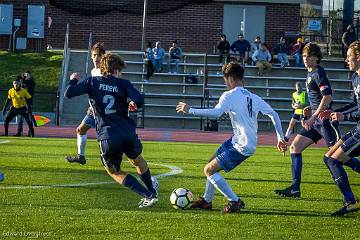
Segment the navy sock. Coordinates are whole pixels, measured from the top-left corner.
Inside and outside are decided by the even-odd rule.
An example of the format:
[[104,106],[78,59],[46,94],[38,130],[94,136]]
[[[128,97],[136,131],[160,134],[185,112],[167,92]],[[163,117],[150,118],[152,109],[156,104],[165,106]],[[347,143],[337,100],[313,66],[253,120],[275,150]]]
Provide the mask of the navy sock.
[[156,194],[155,189],[153,187],[151,176],[150,169],[147,170],[147,171],[140,175],[139,175],[141,179],[144,183],[149,191],[153,193],[154,194]]
[[350,159],[345,163],[343,164],[349,167],[353,170],[359,173],[360,173],[360,161],[356,158],[352,158]]
[[292,162],[292,187],[291,185],[292,190],[299,191],[300,191],[300,187],[302,170],[302,154],[300,153],[296,153],[294,154],[290,154]]
[[151,196],[153,194],[142,185],[138,182],[138,180],[129,174],[124,178],[123,185],[133,191],[142,196],[147,198]]
[[324,161],[327,166],[329,169],[333,178],[339,189],[343,195],[346,202],[354,202],[355,200],[354,196],[351,189],[349,182],[348,177],[340,161],[330,157],[324,157]]

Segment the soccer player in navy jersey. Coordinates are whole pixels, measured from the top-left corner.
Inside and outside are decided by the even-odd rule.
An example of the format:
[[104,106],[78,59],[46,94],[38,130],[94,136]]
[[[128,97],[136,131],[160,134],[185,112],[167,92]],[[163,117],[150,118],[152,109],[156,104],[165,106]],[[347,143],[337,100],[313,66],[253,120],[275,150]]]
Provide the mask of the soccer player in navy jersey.
[[[90,102],[94,112],[97,133],[101,154],[101,159],[104,166],[109,175],[117,182],[137,193],[143,197],[139,204],[139,208],[152,206],[158,201],[157,192],[153,186],[150,171],[146,162],[142,156],[142,145],[136,134],[136,125],[134,121],[128,117],[128,106],[127,99],[130,98],[134,103],[136,108],[143,106],[143,97],[134,87],[129,80],[121,78],[122,69],[126,66],[123,60],[117,54],[106,53],[101,60],[100,68],[102,76],[94,77],[90,77],[78,83],[79,73],[73,73],[70,77],[70,81],[65,93],[65,97],[70,98],[84,94],[88,94]],[[127,156],[129,160],[135,167],[146,187],[139,183],[137,179],[121,169],[121,163],[123,152]]]
[[325,154],[324,159],[333,179],[338,187],[344,198],[344,205],[338,210],[332,213],[331,215],[336,216],[342,215],[360,210],[360,203],[355,197],[351,189],[347,175],[342,165],[346,165],[358,172],[360,172],[360,161],[354,157],[360,156],[360,41],[356,41],[350,45],[347,54],[346,62],[349,67],[349,70],[355,72],[352,77],[353,97],[353,101],[342,107],[335,110],[334,112],[330,111],[325,111],[319,114],[320,119],[325,119],[329,118],[333,121],[350,121],[357,122],[357,126],[354,129],[342,136],[340,140]]
[[257,119],[258,113],[260,112],[266,115],[271,119],[276,131],[277,137],[277,146],[280,152],[286,151],[287,145],[285,141],[280,119],[277,113],[260,97],[244,88],[244,69],[239,63],[231,62],[222,67],[225,83],[228,90],[221,95],[219,102],[214,108],[206,109],[200,109],[192,108],[187,104],[180,101],[176,107],[177,112],[182,113],[189,113],[197,116],[214,117],[219,117],[224,113],[228,113],[230,117],[233,128],[233,136],[223,143],[211,159],[204,168],[204,172],[207,178],[204,196],[193,202],[191,207],[197,209],[212,209],[212,201],[214,197],[216,189],[226,197],[229,202],[223,209],[223,213],[234,213],[245,207],[245,203],[240,198],[231,188],[224,178],[220,173],[221,169],[228,173],[248,158],[253,155],[256,149],[257,141],[257,130],[258,126]]
[[302,128],[293,141],[290,147],[291,158],[292,162],[292,185],[282,190],[275,190],[276,194],[286,197],[300,197],[300,188],[302,168],[302,152],[309,146],[323,138],[328,146],[329,147],[333,146],[339,138],[339,133],[337,127],[338,123],[336,122],[331,123],[328,119],[320,120],[318,116],[320,112],[330,109],[333,101],[332,96],[332,89],[324,69],[320,66],[319,66],[322,56],[320,47],[317,44],[309,42],[304,48],[302,57],[307,71],[306,87],[311,110],[311,114],[307,119],[302,121]]

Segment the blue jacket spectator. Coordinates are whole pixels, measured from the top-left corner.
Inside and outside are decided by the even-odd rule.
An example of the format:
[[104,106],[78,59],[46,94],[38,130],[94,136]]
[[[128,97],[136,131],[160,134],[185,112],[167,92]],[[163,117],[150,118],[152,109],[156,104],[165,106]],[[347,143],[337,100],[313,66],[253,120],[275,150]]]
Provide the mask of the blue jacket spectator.
[[161,47],[161,42],[159,41],[157,41],[155,46],[152,51],[153,51],[154,57],[154,69],[156,72],[160,72],[162,69],[162,65],[165,54],[165,50]]

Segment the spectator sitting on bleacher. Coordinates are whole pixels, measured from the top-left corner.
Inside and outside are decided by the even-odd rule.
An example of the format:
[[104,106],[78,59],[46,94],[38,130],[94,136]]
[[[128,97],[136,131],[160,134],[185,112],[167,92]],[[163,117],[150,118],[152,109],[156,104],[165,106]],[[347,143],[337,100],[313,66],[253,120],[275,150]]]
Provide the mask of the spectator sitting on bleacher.
[[225,63],[231,62],[230,61],[230,54],[229,56],[230,45],[228,41],[226,39],[226,35],[224,34],[220,34],[220,39],[217,43],[217,45],[216,47],[218,51],[219,57],[219,63],[222,63],[223,58],[225,57]]
[[244,40],[244,36],[241,32],[238,36],[238,40],[237,40],[231,45],[230,49],[230,53],[231,57],[235,58],[238,62],[243,65],[246,63],[247,63],[249,56],[249,52],[251,48],[251,46],[249,42],[245,39]]
[[154,71],[154,67],[153,63],[154,59],[154,55],[152,49],[152,43],[150,42],[148,42],[148,45],[144,52],[144,59],[146,67],[147,73],[145,77],[145,80],[149,80],[149,78],[153,75]]
[[298,39],[297,37],[297,41],[294,45],[291,52],[291,56],[294,57],[295,61],[295,67],[299,67],[304,66],[302,60],[302,51],[304,44],[303,45],[303,40],[300,36]]
[[177,42],[175,39],[172,43],[172,45],[169,49],[169,55],[168,66],[169,72],[173,72],[172,69],[172,64],[175,64],[175,73],[178,73],[178,65],[182,60],[182,50],[179,46],[178,48]]
[[[257,36],[254,40],[254,41],[251,45],[251,52],[250,50],[251,57],[253,55],[256,50],[260,50],[261,46],[261,40],[260,36]],[[252,64],[255,65],[255,63]]]
[[268,49],[268,47],[266,43],[263,43],[261,46],[260,50],[256,50],[252,56],[252,60],[256,63],[256,67],[259,69],[258,74],[260,76],[261,76],[265,73],[269,72],[272,68],[272,64],[270,63],[271,59],[271,55]]
[[161,47],[161,42],[159,41],[157,41],[155,47],[153,48],[154,60],[153,65],[154,63],[154,71],[159,72],[163,71],[162,70],[162,65],[165,54],[165,50]]
[[289,52],[289,48],[287,44],[286,43],[285,38],[281,37],[280,39],[280,43],[278,44],[277,45],[275,49],[275,54],[277,55],[277,59],[280,61],[281,67],[282,68],[283,68],[290,65],[289,63],[288,56],[287,56]]

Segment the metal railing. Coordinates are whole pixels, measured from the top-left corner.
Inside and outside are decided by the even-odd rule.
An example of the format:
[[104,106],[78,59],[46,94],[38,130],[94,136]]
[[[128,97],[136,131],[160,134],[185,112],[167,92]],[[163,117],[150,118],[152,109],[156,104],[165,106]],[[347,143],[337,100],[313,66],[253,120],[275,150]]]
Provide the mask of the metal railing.
[[63,59],[62,63],[61,68],[58,87],[56,103],[56,115],[55,113],[56,121],[56,125],[59,126],[60,124],[60,118],[62,113],[64,101],[64,96],[62,96],[63,93],[65,89],[65,85],[68,72],[68,68],[70,59],[69,38],[69,24],[67,24],[65,38],[64,42]]

